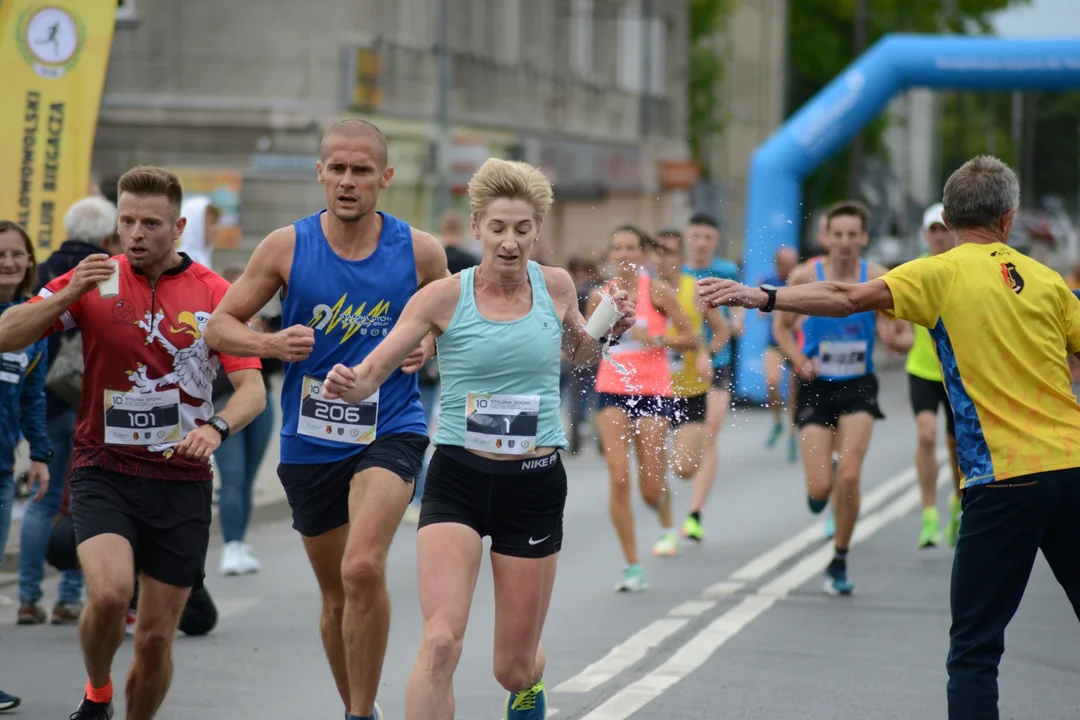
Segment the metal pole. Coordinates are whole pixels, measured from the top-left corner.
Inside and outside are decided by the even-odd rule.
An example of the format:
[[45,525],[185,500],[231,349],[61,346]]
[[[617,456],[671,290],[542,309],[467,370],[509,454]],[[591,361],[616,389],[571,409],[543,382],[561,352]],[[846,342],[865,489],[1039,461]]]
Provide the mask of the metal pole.
[[451,0],[441,0],[440,17],[440,40],[439,44],[440,66],[440,79],[438,101],[437,188],[435,203],[435,223],[450,207],[450,171],[449,154],[452,143],[451,98],[453,71],[451,18],[452,14]]

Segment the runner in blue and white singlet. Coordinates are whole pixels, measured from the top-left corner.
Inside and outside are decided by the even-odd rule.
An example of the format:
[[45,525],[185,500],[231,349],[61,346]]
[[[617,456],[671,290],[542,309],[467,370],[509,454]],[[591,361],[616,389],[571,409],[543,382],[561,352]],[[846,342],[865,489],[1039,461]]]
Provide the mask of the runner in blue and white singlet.
[[[373,720],[381,717],[375,698],[389,630],[389,611],[385,577],[368,572],[349,575],[349,568],[381,568],[398,525],[412,495],[429,441],[415,373],[431,354],[432,342],[428,339],[370,397],[353,404],[322,398],[322,380],[336,363],[359,363],[391,332],[408,300],[423,286],[448,276],[445,251],[431,235],[414,229],[405,222],[375,209],[379,194],[392,180],[385,136],[372,124],[353,118],[336,124],[325,133],[317,176],[326,189],[326,209],[270,234],[256,249],[243,276],[232,286],[207,329],[208,342],[216,348],[230,348],[239,356],[275,357],[287,362],[282,393],[281,463],[278,472],[292,509],[294,527],[302,536],[323,596],[323,635],[330,664],[349,720]],[[281,294],[283,331],[261,336],[245,323],[277,294]],[[341,635],[343,622],[358,623],[360,614],[367,618],[362,637]]]
[[[807,484],[809,509],[816,514],[825,510],[831,494],[836,506],[834,539],[836,554],[826,573],[825,590],[831,594],[850,594],[855,587],[847,578],[846,558],[859,510],[859,490],[862,465],[870,440],[874,421],[884,417],[878,405],[878,381],[874,373],[873,352],[878,331],[889,348],[901,353],[911,345],[910,328],[867,311],[845,318],[808,317],[803,324],[804,346],[800,349],[795,334],[798,315],[780,312],[774,324],[774,335],[780,350],[791,363],[798,379],[795,422],[800,431],[801,452]],[[868,215],[861,203],[847,202],[834,205],[827,213],[826,235],[823,239],[827,255],[796,267],[789,277],[788,285],[827,281],[861,283],[885,275],[886,269],[861,260],[860,253],[868,241]]]

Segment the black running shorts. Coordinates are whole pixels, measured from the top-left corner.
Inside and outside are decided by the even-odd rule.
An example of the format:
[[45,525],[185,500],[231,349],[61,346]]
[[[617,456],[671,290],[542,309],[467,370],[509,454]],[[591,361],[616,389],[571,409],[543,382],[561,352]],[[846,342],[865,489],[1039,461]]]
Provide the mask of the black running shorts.
[[734,374],[732,365],[727,365],[714,368],[714,372],[712,382],[712,388],[727,392],[733,392],[734,386]]
[[705,423],[707,408],[707,392],[701,395],[690,397],[672,397],[671,404],[672,428],[678,428],[685,425]]
[[821,425],[835,430],[840,416],[864,412],[868,413],[878,420],[885,419],[878,403],[879,384],[875,375],[869,374],[855,379],[836,381],[817,379],[807,382],[799,380],[796,407],[796,425],[801,428],[810,425]]
[[946,431],[950,437],[955,437],[955,430],[954,419],[950,402],[943,382],[926,380],[909,373],[909,395],[914,415],[928,411],[937,415],[939,405],[943,406],[946,422]]
[[303,537],[315,537],[349,524],[348,497],[353,476],[372,467],[385,469],[397,475],[406,483],[414,483],[421,471],[429,440],[427,436],[413,433],[399,433],[376,437],[375,441],[343,459],[335,462],[315,464],[279,464],[277,472],[292,510],[293,526]]
[[438,446],[431,460],[425,480],[418,528],[439,523],[456,523],[470,527],[482,537],[491,536],[491,552],[521,558],[544,558],[560,551],[563,535],[563,516],[567,495],[567,476],[558,450],[547,456],[496,460],[479,456],[457,446]]
[[101,534],[116,534],[125,538],[133,548],[136,568],[154,579],[169,585],[186,588],[196,585],[203,575],[211,522],[212,483],[205,481],[179,481],[137,477],[95,467],[73,469],[70,479],[71,507],[76,539],[79,544]]
[[600,392],[598,396],[598,412],[610,407],[614,407],[623,411],[629,418],[634,419],[648,417],[661,417],[670,419],[671,413],[671,405],[670,398],[656,395],[639,395],[608,393]]

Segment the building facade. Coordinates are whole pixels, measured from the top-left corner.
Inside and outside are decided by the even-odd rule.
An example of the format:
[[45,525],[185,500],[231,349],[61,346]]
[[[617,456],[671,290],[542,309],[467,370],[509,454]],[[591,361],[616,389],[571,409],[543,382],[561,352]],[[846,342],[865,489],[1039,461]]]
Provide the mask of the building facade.
[[742,258],[746,238],[744,224],[746,196],[752,154],[784,121],[786,110],[785,106],[788,25],[787,0],[739,0],[733,7],[731,16],[717,39],[717,51],[723,58],[724,64],[720,103],[723,132],[718,135],[711,154],[714,174],[719,184],[726,251],[732,258]]
[[[555,182],[557,203],[544,231],[551,262],[598,251],[615,225],[633,220],[650,229],[686,220],[687,192],[661,172],[665,165],[685,161],[685,85],[688,0],[322,0],[310,3],[268,3],[263,0],[125,0],[121,1],[95,143],[94,170],[106,185],[133,164],[154,163],[177,169],[190,192],[216,192],[237,229],[230,236],[235,248],[214,254],[217,269],[242,262],[265,233],[325,206],[314,168],[322,131],[342,117],[359,116],[376,123],[388,136],[395,177],[380,206],[421,228],[434,229],[442,179],[449,181],[451,206],[466,211],[465,183],[488,155],[522,159],[543,166]],[[439,14],[448,8],[450,22],[444,35]],[[442,73],[447,56],[451,74]]]

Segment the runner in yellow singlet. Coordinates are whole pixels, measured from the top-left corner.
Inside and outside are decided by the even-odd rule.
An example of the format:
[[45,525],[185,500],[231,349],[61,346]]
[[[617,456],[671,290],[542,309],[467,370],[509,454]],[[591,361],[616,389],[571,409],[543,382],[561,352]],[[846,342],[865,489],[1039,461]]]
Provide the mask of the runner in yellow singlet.
[[[706,308],[698,296],[694,277],[681,271],[684,246],[682,234],[676,230],[664,230],[657,234],[652,248],[653,266],[657,276],[675,288],[679,304],[691,323],[694,335],[698,338],[698,349],[691,351],[668,350],[671,371],[672,419],[671,426],[674,433],[674,445],[671,457],[671,466],[676,476],[683,479],[693,479],[690,511],[682,529],[683,537],[700,542],[704,535],[701,523],[701,514],[714,480],[715,472],[701,472],[703,458],[707,449],[713,446],[714,438],[709,435],[707,423],[707,399],[713,376],[712,356],[719,352],[730,339],[730,327],[720,308]],[[678,336],[678,330],[669,322],[668,336]],[[706,322],[712,330],[710,340],[706,343]]]
[[[937,547],[941,541],[941,529],[936,501],[939,466],[936,456],[938,431],[937,414],[939,406],[944,407],[946,424],[946,438],[954,480],[954,490],[950,497],[950,520],[946,530],[946,539],[950,546],[955,546],[958,537],[960,524],[960,473],[958,468],[955,431],[953,415],[944,384],[933,340],[928,329],[914,324],[914,343],[908,355],[906,368],[909,378],[910,400],[915,417],[918,435],[915,463],[917,476],[922,498],[923,522],[918,542],[920,548]],[[923,217],[922,233],[932,256],[951,250],[955,245],[954,236],[946,227],[942,218],[943,205],[937,204],[927,209]]]

